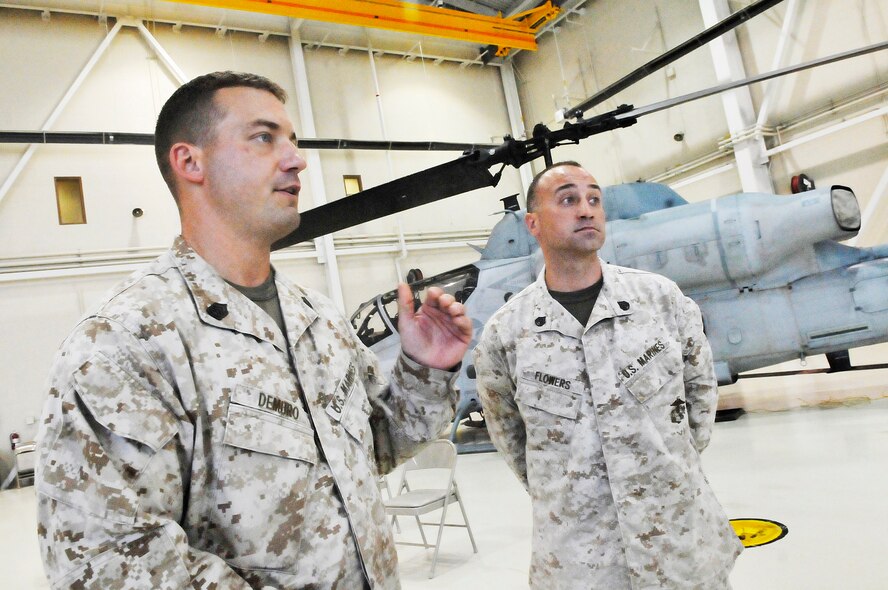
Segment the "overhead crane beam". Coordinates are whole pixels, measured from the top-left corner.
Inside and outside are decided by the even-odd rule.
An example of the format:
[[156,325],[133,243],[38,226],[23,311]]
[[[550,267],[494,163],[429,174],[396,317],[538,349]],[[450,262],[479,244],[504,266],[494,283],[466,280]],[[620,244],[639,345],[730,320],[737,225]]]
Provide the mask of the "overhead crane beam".
[[559,8],[548,2],[536,9],[510,17],[493,17],[450,9],[393,0],[338,0],[334,3],[327,0],[170,0],[177,2],[276,15],[302,19],[428,35],[505,48],[536,50],[535,32],[546,22],[558,14]]

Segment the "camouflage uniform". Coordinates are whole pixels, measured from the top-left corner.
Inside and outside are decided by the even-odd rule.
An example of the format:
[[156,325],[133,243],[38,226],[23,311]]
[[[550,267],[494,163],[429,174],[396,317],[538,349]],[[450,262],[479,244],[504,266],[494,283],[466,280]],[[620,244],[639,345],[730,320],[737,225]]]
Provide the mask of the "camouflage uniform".
[[373,355],[357,339],[350,326],[327,299],[289,283],[278,273],[276,283],[287,328],[287,340],[272,319],[227,283],[179,237],[170,251],[126,281],[96,313],[85,318],[61,347],[53,369],[43,423],[37,476],[39,536],[44,563],[54,588],[148,589],[167,588],[363,588],[365,575],[371,588],[398,588],[397,559],[376,478],[416,452],[424,442],[435,438],[451,419],[456,395],[451,384],[454,374],[417,365],[402,355],[387,386]]
[[715,415],[717,392],[709,346],[703,335],[700,311],[669,279],[632,269],[603,265],[604,285],[585,328],[548,294],[542,272],[538,280],[513,298],[488,321],[475,354],[478,388],[491,437],[531,495],[533,510],[533,547],[530,574],[531,587],[551,589],[691,588],[709,590],[728,587],[728,574],[742,547],[702,473],[699,453],[708,443]]

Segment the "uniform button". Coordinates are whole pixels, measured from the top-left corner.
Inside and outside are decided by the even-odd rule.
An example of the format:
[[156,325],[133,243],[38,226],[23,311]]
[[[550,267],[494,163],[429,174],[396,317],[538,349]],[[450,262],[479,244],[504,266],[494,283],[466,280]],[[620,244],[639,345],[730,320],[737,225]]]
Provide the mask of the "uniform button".
[[621,309],[625,311],[629,309],[630,307],[629,303],[625,301],[618,301],[618,305]]
[[546,318],[541,316],[542,317],[537,317],[535,320],[535,325],[538,326],[543,326],[546,322]]

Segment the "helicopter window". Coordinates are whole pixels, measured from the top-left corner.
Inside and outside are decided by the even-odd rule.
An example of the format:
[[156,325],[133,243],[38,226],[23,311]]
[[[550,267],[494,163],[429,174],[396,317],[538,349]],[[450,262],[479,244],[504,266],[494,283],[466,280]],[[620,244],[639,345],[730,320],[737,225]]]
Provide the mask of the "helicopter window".
[[[351,317],[351,323],[363,343],[367,346],[371,346],[392,334],[392,328],[397,329],[398,313],[397,291],[393,290],[385,293],[363,304]],[[414,308],[418,310],[428,288],[435,286],[454,296],[457,301],[465,304],[477,285],[479,269],[472,264],[409,284],[414,294]]]
[[392,332],[379,313],[378,298],[374,299],[363,304],[355,313],[351,318],[351,322],[356,331],[357,335],[364,345],[369,347],[392,334]]
[[[431,287],[439,287],[446,293],[453,295],[458,302],[465,303],[477,285],[479,269],[473,265],[468,265],[451,271],[411,283],[410,286],[414,296],[414,308],[418,309],[426,296],[426,291]],[[398,317],[397,291],[389,291],[378,298],[392,326],[397,327]]]
[[457,302],[465,303],[473,292],[477,285],[479,269],[473,265],[469,265],[419,281],[410,285],[415,297],[419,296],[419,300],[425,300],[425,293],[429,287],[435,286],[440,288],[455,298]]
[[[386,314],[392,325],[396,327],[397,325],[399,311],[397,297],[397,291],[392,291],[383,295],[380,299],[381,303]],[[416,310],[419,306],[419,302],[414,293],[414,309]]]

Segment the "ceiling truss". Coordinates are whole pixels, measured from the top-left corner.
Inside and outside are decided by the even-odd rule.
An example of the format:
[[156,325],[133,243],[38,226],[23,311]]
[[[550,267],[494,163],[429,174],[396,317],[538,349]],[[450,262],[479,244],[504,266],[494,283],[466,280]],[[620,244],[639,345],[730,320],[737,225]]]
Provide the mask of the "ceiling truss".
[[549,1],[538,7],[509,17],[481,15],[463,11],[392,0],[339,0],[332,2],[325,0],[172,0],[180,3],[201,5],[303,19],[440,37],[498,47],[497,54],[504,55],[511,49],[536,50],[535,37],[540,28],[559,14],[560,9]]

